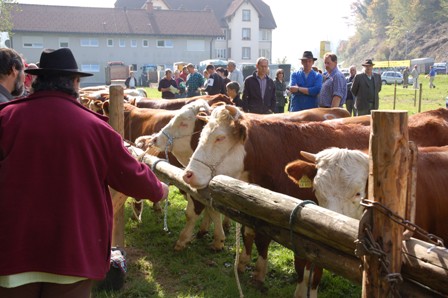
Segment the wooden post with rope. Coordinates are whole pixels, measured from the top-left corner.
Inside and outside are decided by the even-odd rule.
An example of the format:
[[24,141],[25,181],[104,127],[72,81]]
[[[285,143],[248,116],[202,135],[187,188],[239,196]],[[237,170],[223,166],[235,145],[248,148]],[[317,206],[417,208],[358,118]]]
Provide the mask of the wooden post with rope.
[[[110,112],[109,119],[109,123],[122,137],[124,134],[124,123],[123,102],[124,94],[123,87],[119,85],[114,85],[109,87]],[[120,193],[116,191],[111,189],[111,194],[114,207],[114,220],[112,236],[112,246],[124,247],[124,202],[127,197]]]
[[364,201],[368,207],[360,223],[360,238],[366,249],[366,254],[362,257],[363,266],[362,298],[395,296],[398,292],[401,280],[401,276],[403,227],[390,219],[391,211],[404,219],[406,212],[406,202],[410,155],[409,150],[407,116],[407,111],[372,111],[372,129],[370,139],[369,156],[369,181],[368,190],[369,200]]

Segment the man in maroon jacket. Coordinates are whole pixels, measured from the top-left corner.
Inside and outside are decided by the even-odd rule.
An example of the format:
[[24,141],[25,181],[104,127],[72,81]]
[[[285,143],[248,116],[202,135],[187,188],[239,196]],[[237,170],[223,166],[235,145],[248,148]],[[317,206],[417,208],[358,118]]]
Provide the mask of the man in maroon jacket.
[[30,74],[38,76],[33,84],[34,93],[28,97],[0,104],[0,238],[2,257],[0,269],[0,297],[89,297],[93,279],[104,279],[109,267],[113,213],[109,187],[138,199],[149,199],[155,203],[168,195],[168,187],[159,181],[149,168],[132,157],[123,145],[122,137],[110,127],[105,118],[83,107],[77,100],[80,78],[91,74],[80,72],[71,51],[65,47],[57,50],[44,50],[41,56],[39,68],[27,70]]

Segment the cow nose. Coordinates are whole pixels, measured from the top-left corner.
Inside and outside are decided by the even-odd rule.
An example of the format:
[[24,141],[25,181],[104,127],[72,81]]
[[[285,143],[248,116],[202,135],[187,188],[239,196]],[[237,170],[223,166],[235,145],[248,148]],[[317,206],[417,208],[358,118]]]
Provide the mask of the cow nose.
[[192,171],[185,171],[185,174],[183,175],[183,179],[186,183],[190,184],[190,183],[192,180],[193,176],[194,176]]

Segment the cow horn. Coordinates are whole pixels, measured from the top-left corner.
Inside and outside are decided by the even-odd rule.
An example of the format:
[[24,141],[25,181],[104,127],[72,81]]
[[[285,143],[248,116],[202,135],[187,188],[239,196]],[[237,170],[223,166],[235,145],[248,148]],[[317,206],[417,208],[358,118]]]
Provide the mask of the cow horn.
[[305,151],[300,151],[300,154],[307,160],[314,163],[316,162],[316,155]]
[[196,118],[205,122],[206,123],[210,122],[209,121],[209,116],[204,112],[199,112],[196,116]]
[[231,116],[235,118],[236,114],[237,116],[238,110],[236,106],[226,105],[225,108],[229,111]]

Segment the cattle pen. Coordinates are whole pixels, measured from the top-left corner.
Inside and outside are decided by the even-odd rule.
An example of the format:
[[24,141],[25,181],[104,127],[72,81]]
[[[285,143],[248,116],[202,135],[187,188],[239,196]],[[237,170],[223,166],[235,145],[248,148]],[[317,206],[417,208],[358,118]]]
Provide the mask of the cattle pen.
[[[214,208],[238,222],[258,230],[272,237],[275,241],[292,250],[300,256],[306,258],[323,267],[358,284],[362,283],[361,261],[355,254],[356,247],[355,242],[358,238],[359,221],[317,206],[309,204],[302,206],[300,200],[225,176],[217,176],[213,178],[207,189],[197,191],[190,188],[182,179],[183,171],[156,157],[144,154],[140,149],[130,146],[130,152],[150,166],[161,180],[176,186],[180,189],[189,193],[199,201]],[[399,287],[400,291],[405,297],[440,296],[448,295],[446,284],[448,273],[448,253],[446,249],[412,238],[403,242],[401,250],[402,265],[401,272],[403,280]],[[120,206],[124,200],[119,194],[114,194],[114,206]],[[373,297],[367,295],[363,297]]]

